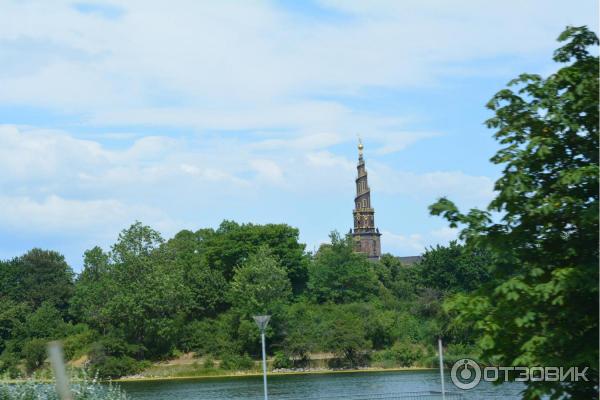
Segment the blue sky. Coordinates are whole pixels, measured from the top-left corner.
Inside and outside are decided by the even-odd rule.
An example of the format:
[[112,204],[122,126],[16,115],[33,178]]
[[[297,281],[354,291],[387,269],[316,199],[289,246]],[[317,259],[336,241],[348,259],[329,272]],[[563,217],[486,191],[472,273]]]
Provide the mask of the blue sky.
[[218,226],[223,219],[257,223],[282,222],[298,227],[310,251],[326,240],[331,229],[346,233],[352,224],[357,133],[363,138],[377,224],[382,232],[382,251],[411,256],[432,245],[446,243],[457,235],[440,218],[428,216],[427,205],[446,195],[464,208],[485,207],[493,196],[493,183],[501,170],[488,162],[498,147],[483,123],[490,115],[483,105],[511,79],[523,71],[548,75],[558,67],[550,60],[557,36],[566,25],[589,25],[597,32],[597,3],[593,1],[334,1],[109,1],[9,1],[0,1],[0,258],[10,258],[37,246],[62,252],[76,271],[81,269],[83,251],[97,244],[107,249],[121,230],[138,219],[170,237],[179,230]]

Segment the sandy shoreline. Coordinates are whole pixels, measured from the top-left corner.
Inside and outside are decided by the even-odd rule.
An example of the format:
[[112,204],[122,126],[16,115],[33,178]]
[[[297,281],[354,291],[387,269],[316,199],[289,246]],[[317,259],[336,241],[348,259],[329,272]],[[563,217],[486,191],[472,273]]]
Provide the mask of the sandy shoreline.
[[[223,374],[179,376],[149,377],[125,377],[103,381],[104,382],[134,382],[157,381],[194,380],[227,379],[253,377],[262,377],[262,372],[247,372],[239,371],[237,372]],[[283,376],[306,375],[350,374],[363,373],[396,372],[431,371],[438,371],[434,368],[408,367],[406,368],[373,368],[334,370],[295,371],[275,372],[269,372],[267,376]],[[0,380],[0,384],[17,384],[34,381],[40,383],[53,383],[53,380],[45,379],[10,379],[8,380]],[[79,380],[73,380],[76,384]]]
[[[267,376],[305,375],[345,374],[362,373],[395,372],[428,371],[436,371],[436,368],[407,367],[409,368],[369,368],[357,369],[335,370],[300,371],[278,372],[269,372]],[[211,379],[230,378],[259,377],[263,374],[259,372],[239,372],[235,373],[218,375],[179,376],[153,377],[125,377],[112,380],[114,382],[133,382],[156,381],[189,380],[197,379],[200,380]]]

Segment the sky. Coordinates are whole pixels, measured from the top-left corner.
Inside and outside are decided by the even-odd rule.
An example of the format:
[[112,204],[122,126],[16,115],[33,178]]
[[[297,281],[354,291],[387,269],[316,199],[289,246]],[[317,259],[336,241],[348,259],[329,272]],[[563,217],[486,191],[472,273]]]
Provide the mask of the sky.
[[344,233],[351,229],[358,134],[363,139],[376,224],[382,233],[382,251],[406,257],[457,237],[441,218],[430,216],[426,207],[445,195],[464,209],[487,206],[494,195],[493,186],[502,169],[488,161],[499,147],[483,122],[492,115],[484,104],[512,78],[524,72],[548,75],[560,67],[551,60],[558,34],[568,25],[588,25],[598,33],[598,4],[592,0],[492,0],[420,0],[194,1],[93,1],[0,0],[0,260],[15,257],[34,247],[60,251],[76,271],[81,270],[83,251],[97,245],[108,250],[120,231],[138,220],[169,238],[182,229],[216,228],[223,219],[255,223],[286,223],[299,229],[301,241],[313,252],[335,230]]

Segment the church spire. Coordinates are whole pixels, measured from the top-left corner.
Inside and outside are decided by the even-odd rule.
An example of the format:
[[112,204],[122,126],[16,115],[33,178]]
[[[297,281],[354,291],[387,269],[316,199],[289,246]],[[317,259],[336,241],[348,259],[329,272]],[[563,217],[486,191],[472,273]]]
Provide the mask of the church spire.
[[370,191],[368,183],[368,178],[363,155],[364,145],[359,137],[358,150],[358,157],[356,185],[355,207],[353,211],[354,219],[354,228],[352,233],[354,240],[354,247],[355,251],[365,253],[371,259],[379,259],[381,255],[380,234],[374,223],[374,209],[371,204]]

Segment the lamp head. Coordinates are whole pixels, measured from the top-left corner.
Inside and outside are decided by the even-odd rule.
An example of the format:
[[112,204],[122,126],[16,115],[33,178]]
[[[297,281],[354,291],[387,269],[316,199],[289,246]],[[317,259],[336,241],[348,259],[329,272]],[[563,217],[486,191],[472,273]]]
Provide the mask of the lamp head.
[[255,321],[261,332],[265,330],[267,326],[271,316],[269,315],[262,315],[260,316],[253,316],[253,318]]

